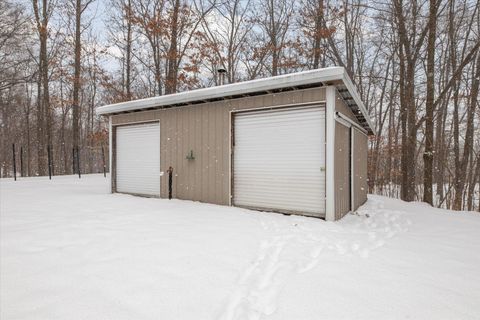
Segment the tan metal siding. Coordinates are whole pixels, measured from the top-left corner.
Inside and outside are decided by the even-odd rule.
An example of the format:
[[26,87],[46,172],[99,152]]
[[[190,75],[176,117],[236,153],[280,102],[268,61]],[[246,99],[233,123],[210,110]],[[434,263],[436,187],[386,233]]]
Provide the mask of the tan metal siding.
[[336,95],[336,99],[335,106],[336,111],[341,113],[349,118],[349,119],[354,121],[355,123],[360,124],[351,109],[347,106],[345,102],[340,96],[337,91]]
[[353,187],[354,191],[353,204],[353,210],[356,210],[360,206],[366,202],[367,198],[367,168],[368,146],[368,140],[367,136],[356,129],[352,130],[354,144],[353,142],[352,162],[353,160]]
[[[301,103],[325,101],[325,88],[313,88],[237,99],[173,108],[116,115],[112,116],[112,125],[117,125],[155,120],[160,120],[161,136],[161,171],[166,172],[161,182],[161,198],[168,198],[168,181],[166,173],[169,166],[174,167],[173,194],[175,198],[228,205],[230,201],[230,152],[230,112],[236,110],[254,109]],[[187,160],[186,156],[192,150],[196,160]],[[112,184],[114,185],[114,176],[112,176]]]
[[[366,201],[367,197],[366,179],[367,173],[367,137],[356,129],[350,129],[337,122],[336,125],[335,148],[335,209],[336,219],[339,219],[351,210],[355,210]],[[359,123],[354,114],[337,92],[336,97],[335,106],[336,112],[340,112],[354,122]],[[354,143],[354,149],[351,154],[352,160],[349,159],[350,155],[342,150],[350,150],[351,146],[350,135],[350,130],[355,133],[352,139],[357,139]],[[353,167],[354,174],[354,178],[350,176]],[[353,198],[351,194],[353,186],[353,194]],[[351,207],[350,202],[353,202]]]
[[337,220],[341,218],[350,211],[350,202],[351,201],[350,184],[350,128],[345,126],[338,122],[335,124],[335,219]]

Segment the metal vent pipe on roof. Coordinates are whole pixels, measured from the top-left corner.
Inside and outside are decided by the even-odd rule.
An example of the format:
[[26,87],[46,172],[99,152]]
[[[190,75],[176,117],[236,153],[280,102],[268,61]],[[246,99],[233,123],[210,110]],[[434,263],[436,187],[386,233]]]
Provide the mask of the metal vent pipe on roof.
[[221,86],[225,84],[225,78],[227,71],[225,69],[221,68],[220,68],[216,70],[218,71],[217,72],[219,77],[218,81],[219,79],[219,84],[217,85]]

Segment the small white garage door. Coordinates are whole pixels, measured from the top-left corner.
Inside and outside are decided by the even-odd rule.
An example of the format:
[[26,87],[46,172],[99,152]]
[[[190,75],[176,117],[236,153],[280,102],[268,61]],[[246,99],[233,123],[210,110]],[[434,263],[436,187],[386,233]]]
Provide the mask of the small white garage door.
[[137,194],[141,195],[160,196],[160,124],[158,122],[135,125],[118,126],[116,129],[116,192]]
[[297,212],[317,216],[323,216],[325,212],[325,112],[323,107],[316,107],[302,108],[293,108],[239,113],[234,116],[234,127],[233,166],[234,170],[233,193],[233,205],[288,212]]

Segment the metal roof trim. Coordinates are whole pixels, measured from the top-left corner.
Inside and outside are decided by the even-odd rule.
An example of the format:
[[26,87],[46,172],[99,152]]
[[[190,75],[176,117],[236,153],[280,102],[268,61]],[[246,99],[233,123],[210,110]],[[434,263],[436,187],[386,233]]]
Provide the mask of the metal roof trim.
[[155,108],[160,108],[166,106],[191,103],[199,101],[206,101],[226,97],[251,94],[257,92],[262,92],[312,84],[323,84],[328,85],[330,81],[341,80],[347,88],[367,121],[371,131],[374,132],[372,124],[365,107],[360,99],[358,94],[352,82],[346,73],[343,67],[330,67],[328,68],[318,69],[247,81],[206,88],[197,89],[168,95],[152,97],[107,105],[96,108],[97,115],[104,115]]

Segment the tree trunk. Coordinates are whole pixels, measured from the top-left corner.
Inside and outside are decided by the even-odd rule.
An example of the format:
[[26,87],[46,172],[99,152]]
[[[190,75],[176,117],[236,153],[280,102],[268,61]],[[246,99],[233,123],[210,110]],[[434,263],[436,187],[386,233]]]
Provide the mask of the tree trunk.
[[177,75],[178,71],[177,66],[177,61],[178,57],[177,50],[178,24],[178,17],[180,6],[180,0],[175,0],[172,15],[170,34],[170,46],[168,51],[167,60],[167,70],[165,88],[165,93],[168,94],[175,93],[177,88]]
[[31,175],[30,166],[30,154],[31,144],[30,121],[30,116],[29,113],[26,117],[26,172],[27,176],[30,176]]
[[479,182],[480,170],[480,152],[476,158],[475,163],[474,161],[470,162],[472,163],[470,172],[471,174],[468,188],[467,207],[468,211],[470,211],[474,210],[473,206],[473,202],[475,191],[476,184]]
[[37,108],[36,112],[37,138],[37,174],[41,176],[45,175],[46,171],[45,166],[45,141],[44,137],[45,135],[44,130],[45,124],[44,126],[44,121],[43,102],[41,97],[42,95],[42,79],[40,76],[42,68],[42,63],[40,59],[39,68],[39,76],[37,84]]
[[480,54],[477,54],[476,65],[473,69],[472,76],[472,86],[467,113],[467,120],[465,137],[464,142],[463,155],[461,159],[459,153],[459,142],[458,105],[456,108],[456,117],[457,119],[455,123],[456,147],[456,161],[457,159],[455,186],[455,193],[453,206],[453,210],[462,210],[464,193],[467,171],[468,164],[473,145],[473,136],[475,112],[478,100],[480,81]]
[[269,5],[270,13],[269,11],[270,33],[270,43],[272,55],[272,76],[274,76],[278,75],[279,53],[278,43],[277,38],[277,26],[275,14],[275,4],[273,0],[269,0]]
[[313,69],[315,69],[319,68],[320,64],[321,51],[321,47],[322,31],[324,30],[323,26],[324,14],[324,0],[318,0],[317,15],[316,13],[315,22],[315,32],[314,37],[313,56],[314,54],[313,63]]
[[401,197],[402,200],[408,201],[409,197],[408,172],[411,167],[409,169],[408,159],[407,154],[408,156],[407,144],[408,146],[407,123],[407,109],[405,77],[405,64],[403,56],[403,49],[400,45],[399,51],[400,49],[400,78],[399,82],[400,90],[400,111],[401,133]]
[[75,17],[75,37],[74,60],[73,99],[72,108],[72,121],[73,147],[77,153],[79,148],[80,142],[80,132],[79,121],[80,111],[79,94],[81,85],[80,81],[81,65],[81,19],[82,7],[81,0],[76,0]]
[[37,146],[37,155],[38,175],[46,175],[46,144],[51,143],[51,116],[49,98],[48,55],[47,48],[49,15],[48,0],[43,0],[41,14],[40,13],[38,0],[32,0],[33,7],[37,31],[38,31],[40,44],[38,77],[37,90]]
[[126,78],[125,84],[126,94],[127,101],[132,99],[131,88],[131,61],[132,39],[132,16],[131,18],[132,11],[131,0],[128,0],[126,9],[127,31],[126,56],[125,64],[126,64],[125,70]]
[[394,125],[393,121],[395,109],[392,106],[389,111],[388,133],[387,134],[387,155],[384,176],[385,174],[385,180],[389,186],[389,188],[390,188],[392,181],[391,173],[392,169],[393,145],[393,131]]
[[[444,181],[445,173],[444,171],[447,160],[446,156],[445,143],[445,135],[444,130],[446,122],[447,114],[445,111],[447,104],[442,105],[437,115],[436,132],[436,157],[434,158],[436,165],[435,174],[435,178],[436,190],[437,198],[441,200],[444,198]],[[437,204],[439,207],[440,203]]]
[[416,117],[417,115],[415,97],[415,76],[414,63],[410,62],[407,67],[407,86],[406,95],[408,115],[407,118],[408,136],[406,150],[406,165],[407,169],[405,173],[407,174],[407,191],[405,200],[410,201],[415,201],[415,180],[416,172],[415,174],[416,166],[415,155],[417,140],[417,128]]
[[425,148],[423,156],[424,164],[424,180],[423,178],[424,188],[423,201],[433,205],[433,193],[432,189],[433,181],[433,173],[434,123],[434,94],[435,50],[436,26],[437,5],[435,0],[430,0],[429,18],[428,25],[429,33],[428,33],[427,56],[427,81],[426,104],[425,127]]

